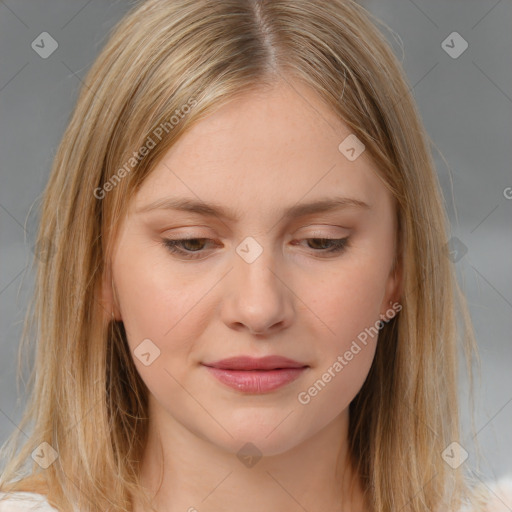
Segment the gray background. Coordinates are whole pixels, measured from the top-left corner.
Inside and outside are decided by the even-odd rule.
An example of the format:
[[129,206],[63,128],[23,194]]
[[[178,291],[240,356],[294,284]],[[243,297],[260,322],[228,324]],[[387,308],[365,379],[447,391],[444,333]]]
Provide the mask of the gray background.
[[[463,0],[361,0],[361,4],[386,23],[399,37],[399,42],[386,35],[403,64],[425,126],[436,147],[434,156],[443,190],[458,253],[455,257],[457,273],[467,297],[478,341],[482,365],[482,379],[476,390],[476,438],[484,454],[480,478],[495,478],[512,473],[512,350],[511,341],[512,321],[512,187],[511,159],[512,109],[512,3],[508,0],[473,1]],[[33,281],[29,265],[37,221],[36,211],[29,216],[29,210],[44,188],[54,154],[76,100],[79,86],[112,27],[130,7],[131,3],[117,0],[2,0],[0,6],[0,311],[0,444],[16,428],[24,402],[23,388],[16,404],[15,366],[22,322]],[[475,464],[472,435],[467,418],[467,387],[463,379],[461,389],[464,424],[464,446],[470,454],[468,464]],[[58,49],[44,60],[30,45],[43,32],[48,32],[58,43]],[[442,43],[455,30],[470,46],[459,56],[453,59],[443,48]],[[456,52],[461,47],[459,42],[447,40]]]

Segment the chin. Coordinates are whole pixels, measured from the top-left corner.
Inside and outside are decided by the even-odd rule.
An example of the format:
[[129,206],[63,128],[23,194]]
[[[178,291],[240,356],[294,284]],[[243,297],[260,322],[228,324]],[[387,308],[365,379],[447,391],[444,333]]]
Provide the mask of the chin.
[[240,410],[232,421],[221,422],[233,437],[226,434],[217,444],[221,445],[230,452],[237,454],[244,445],[249,444],[266,456],[278,455],[291,449],[309,436],[305,433],[301,433],[298,429],[299,425],[292,419],[294,413],[287,418],[288,413],[283,407],[278,414],[253,413],[244,415]]

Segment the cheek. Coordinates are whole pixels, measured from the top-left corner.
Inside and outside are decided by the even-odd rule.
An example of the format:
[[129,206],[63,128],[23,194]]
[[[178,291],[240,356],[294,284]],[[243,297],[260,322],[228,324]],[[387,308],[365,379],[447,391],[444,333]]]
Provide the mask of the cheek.
[[318,280],[313,288],[310,281],[303,283],[303,301],[311,310],[308,315],[313,311],[317,317],[319,323],[325,327],[326,334],[324,338],[327,344],[338,350],[343,349],[353,339],[366,328],[374,325],[378,321],[382,302],[385,292],[385,280],[383,272],[369,271],[367,266],[348,266],[337,269],[324,279]]
[[304,405],[311,403],[313,409],[324,418],[331,418],[347,407],[359,391],[367,376],[374,357],[379,327],[378,321],[385,283],[382,272],[369,272],[367,267],[347,266],[346,270],[340,270],[328,279],[319,280],[317,287],[308,289],[315,291],[305,295],[304,303],[314,304],[310,308],[316,315],[311,316],[311,311],[305,312],[314,324],[321,327],[311,329],[311,337],[316,340],[316,365],[298,401]]
[[141,378],[156,401],[165,409],[174,409],[168,398],[173,397],[173,405],[180,404],[178,408],[183,411],[193,411],[197,417],[203,417],[194,402],[178,383],[186,382],[193,363],[194,341],[200,338],[205,323],[204,302],[205,294],[214,284],[211,277],[206,276],[202,279],[185,279],[179,276],[179,272],[169,272],[169,265],[149,260],[148,256],[133,254],[124,260],[120,257],[116,267],[118,271],[114,278],[118,292],[122,319],[126,330],[128,343],[134,363]]
[[196,338],[203,326],[201,302],[209,289],[214,284],[211,276],[197,279],[186,278],[174,269],[170,269],[168,262],[150,257],[142,251],[138,252],[134,251],[128,255],[118,257],[114,265],[113,275],[119,299],[120,312],[127,334],[129,344],[132,351],[145,339],[150,339],[161,351],[162,360],[169,353],[182,356],[182,352],[190,346],[189,341]]
[[304,414],[314,422],[319,422],[323,424],[327,424],[340,414],[347,409],[360,390],[368,375],[375,353],[375,344],[370,342],[366,345],[356,342],[348,345],[347,350],[341,352],[333,357],[327,357],[319,367],[304,388],[300,390],[297,396],[297,401],[303,409]]

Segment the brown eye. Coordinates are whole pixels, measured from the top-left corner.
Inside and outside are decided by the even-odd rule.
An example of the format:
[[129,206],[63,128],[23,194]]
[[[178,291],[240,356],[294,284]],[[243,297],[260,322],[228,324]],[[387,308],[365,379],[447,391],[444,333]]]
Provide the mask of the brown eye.
[[[164,239],[163,244],[171,253],[177,254],[185,258],[192,259],[196,259],[205,253],[204,248],[211,239],[205,238],[190,238],[186,239]],[[319,238],[312,238],[304,239],[308,244],[308,248],[319,254],[334,254],[343,252],[347,246],[348,237],[341,239]]]
[[341,239],[319,238],[310,238],[306,239],[309,248],[314,250],[314,252],[323,253],[329,253],[327,254],[338,253],[344,251],[347,246],[348,241],[348,237]]
[[[211,240],[206,238],[190,238],[188,239],[164,239],[163,243],[168,250],[173,253],[179,254],[186,258],[196,258],[203,253],[202,248],[204,249],[205,241]],[[197,253],[197,256],[194,254]]]

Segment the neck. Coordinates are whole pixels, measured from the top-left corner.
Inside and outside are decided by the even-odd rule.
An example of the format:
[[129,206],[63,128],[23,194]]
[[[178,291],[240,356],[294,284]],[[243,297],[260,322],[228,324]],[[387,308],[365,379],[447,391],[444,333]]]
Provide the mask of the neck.
[[[166,425],[151,425],[141,470],[141,483],[153,498],[153,504],[158,512],[164,512],[253,511],[269,510],[293,512],[315,511],[352,512],[365,510],[360,482],[353,470],[348,453],[348,410],[337,417],[322,430],[292,449],[274,456],[240,460],[236,453],[230,452],[194,434],[177,421],[166,421]],[[141,505],[135,502],[133,512],[143,512]]]

